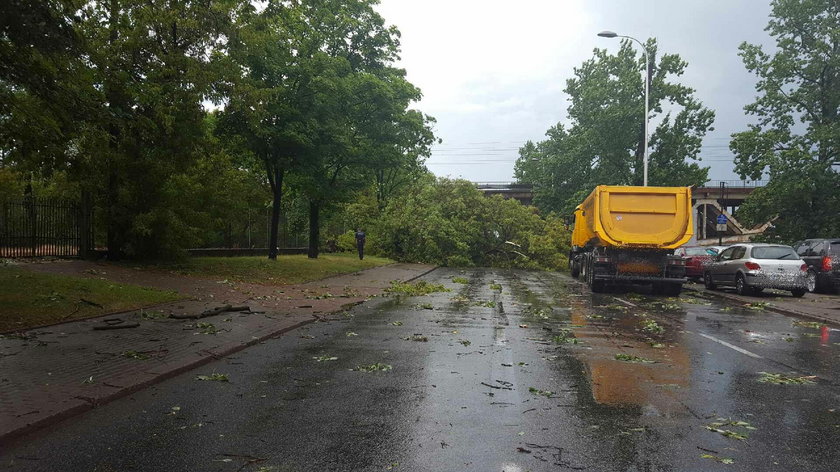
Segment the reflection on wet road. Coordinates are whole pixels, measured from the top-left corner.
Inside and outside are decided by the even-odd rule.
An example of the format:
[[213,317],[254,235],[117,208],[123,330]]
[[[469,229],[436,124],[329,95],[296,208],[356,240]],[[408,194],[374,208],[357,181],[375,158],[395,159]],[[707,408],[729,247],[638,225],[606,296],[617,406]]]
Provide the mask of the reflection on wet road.
[[375,301],[201,369],[230,374],[229,384],[208,385],[189,373],[30,438],[0,453],[0,465],[22,470],[155,470],[284,471],[311,470],[502,471],[575,470],[655,471],[718,470],[837,470],[840,458],[840,331],[765,311],[759,306],[733,306],[687,293],[677,299],[628,292],[596,295],[562,274],[482,269],[459,270],[439,269],[425,277],[452,290],[429,295]]

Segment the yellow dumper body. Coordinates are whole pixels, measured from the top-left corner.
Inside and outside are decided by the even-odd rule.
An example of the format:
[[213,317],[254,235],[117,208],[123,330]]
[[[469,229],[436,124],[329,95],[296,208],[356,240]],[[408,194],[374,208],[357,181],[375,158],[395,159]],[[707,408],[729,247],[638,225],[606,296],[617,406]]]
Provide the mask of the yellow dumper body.
[[572,239],[572,246],[585,247],[642,248],[674,249],[688,242],[693,234],[691,191],[689,187],[657,187],[611,186],[602,185],[597,187],[575,210],[575,223]]
[[572,236],[572,246],[569,257],[571,274],[584,280],[594,292],[602,292],[610,284],[633,283],[651,284],[653,293],[678,295],[685,280],[685,260],[673,254],[673,250],[689,241],[693,234],[691,191],[689,187],[659,187],[605,186],[598,186],[575,210],[575,224]]

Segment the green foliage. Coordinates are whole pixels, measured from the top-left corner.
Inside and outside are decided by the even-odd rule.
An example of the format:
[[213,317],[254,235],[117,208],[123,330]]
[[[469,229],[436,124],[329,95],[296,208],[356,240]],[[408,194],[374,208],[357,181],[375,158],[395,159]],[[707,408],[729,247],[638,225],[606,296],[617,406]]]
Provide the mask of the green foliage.
[[766,240],[790,243],[808,237],[833,237],[840,233],[840,221],[837,217],[837,210],[840,206],[840,174],[837,170],[840,145],[840,52],[836,46],[840,41],[837,24],[840,13],[840,4],[832,0],[774,0],[767,30],[776,40],[774,53],[765,52],[761,46],[745,43],[740,46],[740,54],[747,69],[757,75],[757,100],[744,109],[758,120],[745,131],[734,134],[730,147],[735,154],[736,171],[744,178],[759,179],[766,176],[771,180],[767,186],[756,190],[739,209],[737,216],[748,224],[762,224],[778,216],[766,234]]
[[229,382],[229,376],[226,374],[212,373],[208,375],[197,375],[194,379],[201,381]]
[[615,354],[614,358],[620,361],[632,363],[654,363],[654,361],[644,358],[627,354],[621,353],[618,354]]
[[778,373],[758,372],[762,376],[757,380],[762,383],[769,383],[781,385],[807,385],[814,384],[815,376],[796,376]]
[[420,296],[438,292],[447,292],[452,291],[441,284],[435,284],[423,280],[413,283],[394,281],[391,282],[391,286],[384,291],[392,294],[412,296]]
[[[571,124],[568,128],[559,124],[546,131],[547,139],[539,143],[528,142],[521,148],[515,169],[517,180],[534,185],[534,204],[544,211],[555,211],[563,215],[571,214],[574,208],[596,185],[641,185],[644,149],[644,57],[636,53],[630,41],[626,39],[616,55],[609,55],[606,50],[596,49],[593,57],[575,69],[575,76],[567,81],[566,93],[572,98],[568,111]],[[713,129],[714,112],[704,107],[694,95],[694,90],[675,82],[672,78],[681,76],[688,64],[677,55],[664,53],[657,62],[657,43],[651,39],[646,44],[651,56],[650,117],[662,119],[650,138],[650,185],[699,185],[707,181],[707,169],[690,160],[699,160],[700,147],[706,132]]]
[[369,232],[373,250],[398,260],[423,262],[451,266],[486,265],[508,267],[512,266],[557,269],[565,267],[570,237],[568,230],[559,219],[551,216],[546,219],[541,218],[535,208],[521,205],[518,201],[497,197],[487,198],[468,181],[439,179],[417,185],[409,192],[391,200]]
[[358,365],[357,367],[351,370],[362,372],[371,372],[388,371],[392,370],[392,366],[388,364],[378,363],[371,364],[363,365]]

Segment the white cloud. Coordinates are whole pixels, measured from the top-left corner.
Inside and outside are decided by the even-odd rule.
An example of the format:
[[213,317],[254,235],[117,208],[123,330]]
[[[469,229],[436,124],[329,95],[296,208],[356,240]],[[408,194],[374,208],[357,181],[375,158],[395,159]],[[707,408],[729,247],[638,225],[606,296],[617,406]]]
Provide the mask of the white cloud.
[[598,38],[595,33],[608,28],[640,39],[656,35],[662,51],[680,54],[690,65],[681,81],[697,89],[698,97],[718,113],[717,130],[708,139],[712,178],[733,178],[726,145],[729,134],[743,129],[748,121],[741,108],[752,100],[754,79],[747,74],[736,53],[740,41],[762,42],[768,39],[762,28],[766,25],[769,1],[734,2],[730,0],[637,0],[632,2],[617,0],[382,0],[379,10],[389,24],[397,25],[402,34],[402,66],[407,70],[409,80],[423,90],[424,97],[417,107],[437,118],[436,133],[445,143],[437,148],[428,163],[431,170],[440,175],[460,175],[473,180],[497,181],[511,180],[518,147],[528,139],[542,139],[547,128],[566,118],[567,98],[562,91],[575,66],[591,56],[594,47],[618,49],[618,41]]

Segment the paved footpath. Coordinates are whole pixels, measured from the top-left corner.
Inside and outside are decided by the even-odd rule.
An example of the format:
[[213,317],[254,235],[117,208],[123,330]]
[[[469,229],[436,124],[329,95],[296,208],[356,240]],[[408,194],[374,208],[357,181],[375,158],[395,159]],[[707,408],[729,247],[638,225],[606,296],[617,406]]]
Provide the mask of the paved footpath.
[[[164,314],[191,315],[225,304],[249,306],[249,310],[223,313],[199,319],[145,319],[137,312],[114,314],[35,329],[0,338],[0,442],[80,413],[163,380],[311,322],[317,321],[382,293],[392,280],[408,281],[428,273],[434,266],[419,264],[394,264],[299,285],[272,286],[192,280],[193,291],[205,290],[203,294],[194,294],[187,300],[156,306],[155,310]],[[87,266],[93,263],[81,262],[59,266],[62,272],[95,275],[104,273]],[[104,324],[103,319],[121,318],[125,323],[138,322],[139,326],[131,329],[97,330],[92,328]],[[118,269],[106,277],[117,280],[122,277]],[[50,270],[45,264],[32,270]]]
[[787,291],[767,290],[757,295],[741,296],[736,294],[734,289],[722,288],[715,290],[708,290],[701,284],[693,284],[684,286],[689,290],[694,290],[708,295],[726,299],[740,304],[761,303],[766,303],[766,309],[782,314],[800,317],[831,324],[840,325],[840,296],[823,294],[807,293],[801,298],[795,298]]

